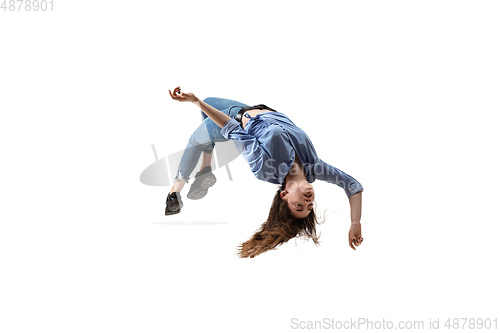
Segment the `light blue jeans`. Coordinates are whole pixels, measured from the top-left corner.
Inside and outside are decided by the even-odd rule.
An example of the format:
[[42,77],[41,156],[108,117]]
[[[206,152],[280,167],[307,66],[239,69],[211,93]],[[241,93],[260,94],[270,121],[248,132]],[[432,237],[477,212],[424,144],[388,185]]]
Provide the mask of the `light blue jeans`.
[[[221,128],[202,111],[202,122],[198,128],[192,134],[185,149],[177,171],[175,179],[184,180],[187,184],[189,181],[189,176],[197,165],[201,154],[203,152],[210,154],[212,153],[216,142],[225,141],[229,141],[220,134]],[[241,108],[250,106],[233,100],[214,97],[208,97],[203,100],[204,102],[221,111],[233,119],[241,109]]]

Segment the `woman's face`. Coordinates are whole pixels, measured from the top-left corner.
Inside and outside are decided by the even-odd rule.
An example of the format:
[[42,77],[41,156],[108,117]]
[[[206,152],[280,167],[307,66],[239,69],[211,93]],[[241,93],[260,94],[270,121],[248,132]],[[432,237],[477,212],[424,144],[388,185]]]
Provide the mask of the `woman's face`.
[[313,208],[313,202],[315,198],[314,190],[311,184],[304,180],[299,183],[292,181],[287,182],[285,190],[280,193],[281,198],[287,202],[293,216],[297,218],[304,218],[308,216],[310,212]]

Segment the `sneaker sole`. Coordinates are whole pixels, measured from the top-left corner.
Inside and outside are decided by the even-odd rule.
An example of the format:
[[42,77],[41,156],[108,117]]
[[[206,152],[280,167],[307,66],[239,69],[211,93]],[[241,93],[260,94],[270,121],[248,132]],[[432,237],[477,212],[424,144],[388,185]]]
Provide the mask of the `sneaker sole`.
[[178,208],[171,211],[170,211],[167,212],[166,210],[165,214],[166,216],[171,215],[177,214],[180,213],[180,208]]
[[210,177],[211,178],[204,179],[201,183],[199,188],[192,190],[188,193],[187,198],[193,200],[198,200],[204,197],[207,193],[209,188],[213,186],[216,182],[215,176],[214,178]]

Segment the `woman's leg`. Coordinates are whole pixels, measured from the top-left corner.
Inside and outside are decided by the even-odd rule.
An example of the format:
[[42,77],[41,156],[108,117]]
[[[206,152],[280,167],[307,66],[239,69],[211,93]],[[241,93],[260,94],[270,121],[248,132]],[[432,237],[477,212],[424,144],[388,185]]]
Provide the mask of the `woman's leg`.
[[211,165],[212,156],[213,152],[211,153],[209,153],[203,152],[202,161],[201,168],[200,166],[200,171],[204,169],[206,167]]
[[197,163],[202,152],[212,155],[212,141],[209,134],[207,126],[207,122],[212,120],[208,118],[201,123],[191,136],[183,153],[177,172],[174,183],[171,189],[170,193],[175,192],[180,192],[185,184],[189,182],[189,178]]
[[[247,105],[237,101],[228,99],[213,97],[204,98],[204,102],[208,104],[221,111],[222,111],[233,106],[247,106]],[[211,165],[212,155],[213,151],[209,153],[203,151],[202,163],[200,167],[200,171],[206,167]],[[201,110],[202,118],[203,122],[208,116]],[[215,137],[214,140],[215,142]]]
[[[239,110],[243,107],[247,107],[249,105],[233,100],[214,97],[209,97],[204,100],[206,103],[223,112],[232,118],[235,118]],[[209,128],[209,132],[213,143],[212,149],[216,142],[223,141],[229,141],[220,134],[221,130],[221,127],[211,120],[208,123]],[[202,111],[201,111],[203,119],[211,119]]]
[[[211,166],[211,163],[213,151],[210,153],[203,151],[202,162],[200,169],[200,171],[202,170],[207,166]],[[177,178],[176,178],[172,187],[169,193],[169,194],[173,192],[180,192],[182,189],[186,182]]]
[[[180,192],[185,184],[189,182],[189,177],[197,164],[201,153],[203,152],[203,157],[201,170],[206,166],[211,165],[212,154],[216,141],[227,141],[220,133],[221,128],[201,111],[203,116],[203,121],[190,137],[179,166],[175,180],[170,192]],[[239,109],[248,105],[233,100],[210,97],[203,100],[208,104],[234,118]]]

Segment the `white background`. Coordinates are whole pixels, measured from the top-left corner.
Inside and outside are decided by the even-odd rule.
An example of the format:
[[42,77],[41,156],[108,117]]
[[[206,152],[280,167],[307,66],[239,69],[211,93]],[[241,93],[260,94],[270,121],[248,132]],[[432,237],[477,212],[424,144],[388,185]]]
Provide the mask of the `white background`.
[[[498,230],[498,146],[500,5],[493,1],[256,1],[243,3],[226,1],[54,1],[54,12],[0,11],[0,79],[1,139],[0,332],[292,332],[292,318],[302,321],[358,318],[421,321],[439,318],[443,332],[446,318],[499,316]],[[348,245],[349,203],[341,187],[315,181],[317,211],[320,216],[321,247],[298,240],[253,259],[238,259],[235,246],[247,240],[266,218],[276,186],[255,179],[241,156],[231,164],[232,183],[223,168],[213,171],[219,180],[202,201],[187,200],[180,215],[164,216],[165,198],[170,188],[142,185],[139,174],[155,160],[150,144],[155,144],[160,159],[184,148],[190,135],[201,121],[200,111],[191,104],[171,101],[167,90],[178,86],[203,98],[212,96],[233,99],[250,105],[264,103],[284,113],[309,134],[320,157],[359,180],[364,185],[362,222],[364,242],[355,252]]]

